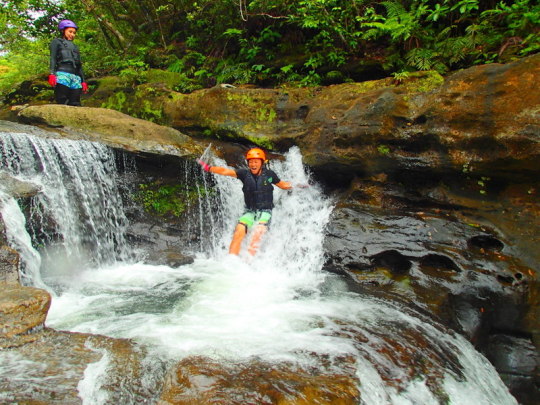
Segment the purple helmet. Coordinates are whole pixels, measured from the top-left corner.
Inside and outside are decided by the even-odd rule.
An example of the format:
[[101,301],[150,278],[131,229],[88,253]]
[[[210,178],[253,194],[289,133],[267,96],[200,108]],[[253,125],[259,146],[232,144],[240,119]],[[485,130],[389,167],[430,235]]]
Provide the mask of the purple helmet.
[[58,28],[61,32],[62,31],[67,28],[74,28],[78,30],[78,27],[73,21],[65,19],[65,20],[60,21]]

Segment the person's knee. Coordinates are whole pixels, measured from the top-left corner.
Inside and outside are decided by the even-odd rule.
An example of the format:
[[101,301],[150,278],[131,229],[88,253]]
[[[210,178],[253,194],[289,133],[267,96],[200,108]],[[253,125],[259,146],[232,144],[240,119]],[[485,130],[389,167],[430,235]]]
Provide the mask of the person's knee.
[[258,235],[260,235],[264,234],[267,230],[267,225],[264,223],[259,223],[255,228],[254,233]]
[[241,223],[237,225],[234,231],[233,236],[234,239],[243,238],[247,233],[247,226]]

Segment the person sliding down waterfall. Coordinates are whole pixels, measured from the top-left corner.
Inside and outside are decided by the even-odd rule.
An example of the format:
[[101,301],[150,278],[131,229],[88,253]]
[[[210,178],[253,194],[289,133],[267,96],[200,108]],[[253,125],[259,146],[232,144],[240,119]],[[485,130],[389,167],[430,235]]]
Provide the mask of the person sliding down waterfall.
[[[256,254],[262,238],[266,232],[272,216],[273,202],[273,185],[285,190],[290,190],[294,187],[288,182],[281,180],[275,172],[264,166],[267,161],[265,152],[259,148],[252,148],[245,153],[249,169],[232,169],[223,167],[211,166],[199,158],[198,162],[206,172],[238,178],[243,184],[243,191],[246,210],[237,223],[229,249],[230,254],[238,255],[240,251],[242,242],[248,230],[255,225],[252,238],[249,245],[248,251],[252,256]],[[305,188],[304,184],[296,187]]]

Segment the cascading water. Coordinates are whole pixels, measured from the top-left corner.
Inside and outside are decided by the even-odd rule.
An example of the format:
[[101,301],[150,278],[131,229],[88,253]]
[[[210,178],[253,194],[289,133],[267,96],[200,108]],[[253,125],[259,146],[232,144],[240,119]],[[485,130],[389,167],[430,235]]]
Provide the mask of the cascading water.
[[[212,185],[217,194],[203,193],[199,205],[204,209],[200,219],[206,226],[192,226],[192,229],[212,229],[202,236],[212,244],[197,254],[195,263],[175,269],[164,266],[152,266],[127,260],[129,250],[120,238],[126,218],[117,211],[100,215],[108,228],[104,231],[107,254],[99,255],[117,260],[98,260],[79,272],[76,279],[52,272],[43,280],[57,287],[47,322],[53,328],[131,338],[151,348],[153,355],[173,361],[195,355],[208,356],[226,363],[244,361],[255,358],[272,363],[289,362],[303,367],[340,372],[343,358],[352,358],[361,394],[360,404],[442,404],[507,405],[516,403],[490,364],[462,337],[449,331],[411,309],[398,304],[349,292],[339,277],[322,272],[324,228],[332,210],[332,203],[314,186],[289,192],[276,189],[272,223],[258,254],[253,259],[244,253],[239,257],[228,256],[227,249],[236,220],[242,211],[241,183],[231,177],[204,178],[203,185]],[[110,185],[106,189],[71,194],[75,198],[95,198],[92,203],[53,202],[44,179],[41,209],[45,210],[48,204],[61,204],[66,210],[74,205],[81,207],[112,209],[112,198],[116,198],[113,161],[107,148],[88,143],[53,140],[37,140],[29,136],[27,140],[17,139],[17,148],[2,146],[2,160],[20,150],[21,156],[12,163],[1,163],[17,175],[23,174],[22,161],[29,169],[28,177],[42,177],[57,182],[49,189],[52,194],[69,195],[69,189],[57,190],[70,182],[63,179],[70,165],[62,162],[79,161],[76,166],[87,166],[79,160],[94,153],[91,161],[104,167],[91,169],[109,178],[98,180],[95,174],[82,177],[87,180]],[[272,162],[272,167],[282,179],[296,184],[309,182],[298,149],[292,148],[282,162]],[[71,223],[66,214],[66,224],[62,224],[62,243],[69,243],[83,238],[80,228],[100,229],[89,218],[86,225]],[[94,392],[86,380],[84,392]],[[93,241],[92,246],[102,248],[101,242]],[[56,160],[58,171],[49,169]],[[214,158],[213,164],[225,164]],[[92,403],[101,403],[97,395]],[[42,160],[31,160],[38,155]]]
[[[0,170],[6,171],[17,178],[37,184],[41,190],[31,201],[29,220],[33,239],[42,246],[43,259],[54,263],[55,271],[68,270],[75,264],[79,266],[86,264],[97,266],[127,258],[128,248],[125,239],[125,228],[127,223],[115,182],[116,169],[114,156],[111,149],[97,143],[60,139],[44,139],[40,137],[21,133],[4,133],[0,139]],[[38,284],[39,274],[29,272],[23,268],[21,275],[23,284]],[[23,265],[35,269],[37,264],[24,260]],[[41,266],[44,271],[53,266]],[[7,218],[12,218],[14,214],[8,214]]]

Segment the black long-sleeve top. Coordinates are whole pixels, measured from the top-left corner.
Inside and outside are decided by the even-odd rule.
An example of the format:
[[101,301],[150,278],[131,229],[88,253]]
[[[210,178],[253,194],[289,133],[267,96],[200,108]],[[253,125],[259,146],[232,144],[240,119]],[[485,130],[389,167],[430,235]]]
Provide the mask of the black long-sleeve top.
[[50,42],[50,74],[56,74],[57,71],[61,71],[74,74],[80,76],[83,82],[85,80],[84,76],[79,48],[74,43],[63,38],[57,38]]

